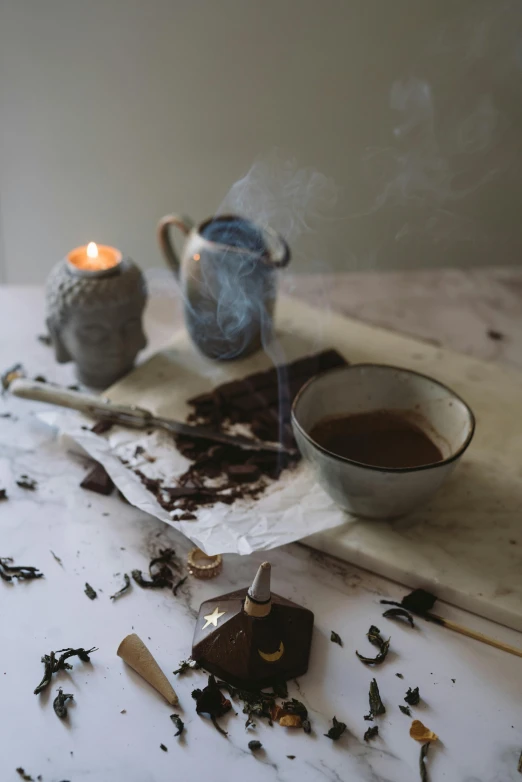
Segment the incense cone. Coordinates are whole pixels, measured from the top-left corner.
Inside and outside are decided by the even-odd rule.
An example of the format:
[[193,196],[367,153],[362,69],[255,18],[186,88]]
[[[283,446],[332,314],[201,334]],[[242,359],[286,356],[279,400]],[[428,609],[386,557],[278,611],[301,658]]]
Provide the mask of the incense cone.
[[265,617],[271,612],[271,566],[269,562],[263,562],[259,568],[252,584],[247,593],[245,598],[244,609],[247,614],[254,617]]
[[178,698],[167,678],[150,652],[141,639],[135,634],[131,634],[123,639],[118,648],[117,653],[123,660],[139,674],[166,699],[168,703],[174,706],[178,704]]

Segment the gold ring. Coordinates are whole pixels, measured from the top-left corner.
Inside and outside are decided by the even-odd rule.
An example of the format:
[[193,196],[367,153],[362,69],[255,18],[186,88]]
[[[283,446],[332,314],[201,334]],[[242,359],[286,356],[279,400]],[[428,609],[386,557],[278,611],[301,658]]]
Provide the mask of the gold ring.
[[209,579],[218,575],[222,569],[222,557],[220,554],[211,556],[207,555],[198,548],[194,548],[189,553],[187,557],[187,561],[189,573],[195,577],[201,579]]

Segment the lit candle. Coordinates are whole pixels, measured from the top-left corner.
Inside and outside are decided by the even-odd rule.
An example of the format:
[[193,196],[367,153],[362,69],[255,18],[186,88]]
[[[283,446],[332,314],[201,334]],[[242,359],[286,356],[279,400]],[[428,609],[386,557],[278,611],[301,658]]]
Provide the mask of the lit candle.
[[87,272],[98,272],[110,269],[118,265],[122,259],[122,255],[120,251],[113,247],[104,245],[98,245],[94,242],[89,242],[88,245],[78,247],[70,251],[67,257],[68,262],[74,267],[79,270]]

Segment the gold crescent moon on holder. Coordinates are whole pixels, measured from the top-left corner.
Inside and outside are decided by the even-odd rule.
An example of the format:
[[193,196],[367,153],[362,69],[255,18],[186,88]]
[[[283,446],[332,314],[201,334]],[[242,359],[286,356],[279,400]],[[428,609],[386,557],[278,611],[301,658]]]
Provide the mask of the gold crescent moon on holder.
[[263,660],[270,663],[276,662],[281,659],[285,651],[283,642],[281,640],[279,647],[277,651],[273,653],[269,653],[263,652],[258,648],[258,653]]

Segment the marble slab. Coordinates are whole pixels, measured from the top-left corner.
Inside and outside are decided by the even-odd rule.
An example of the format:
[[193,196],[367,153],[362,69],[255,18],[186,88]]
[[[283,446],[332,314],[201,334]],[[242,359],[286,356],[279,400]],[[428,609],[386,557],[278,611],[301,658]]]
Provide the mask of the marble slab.
[[[522,419],[522,373],[400,335],[329,311],[324,312],[292,298],[281,298],[277,306],[278,344],[275,360],[289,360],[324,347],[335,347],[351,362],[363,361],[401,365],[432,376],[453,388],[470,404],[478,420],[475,439],[449,481],[428,505],[408,517],[394,522],[362,522],[346,514],[346,524],[330,531],[318,533],[305,541],[310,545],[413,587],[421,586],[436,592],[442,599],[522,631],[522,525],[519,518],[522,505],[522,442],[515,424]],[[114,401],[140,404],[166,416],[172,408],[179,414],[176,392],[176,377],[181,385],[186,373],[198,378],[198,393],[229,378],[240,377],[270,365],[271,358],[262,354],[231,365],[206,361],[196,353],[185,333],[181,331],[167,348],[107,392]]]

